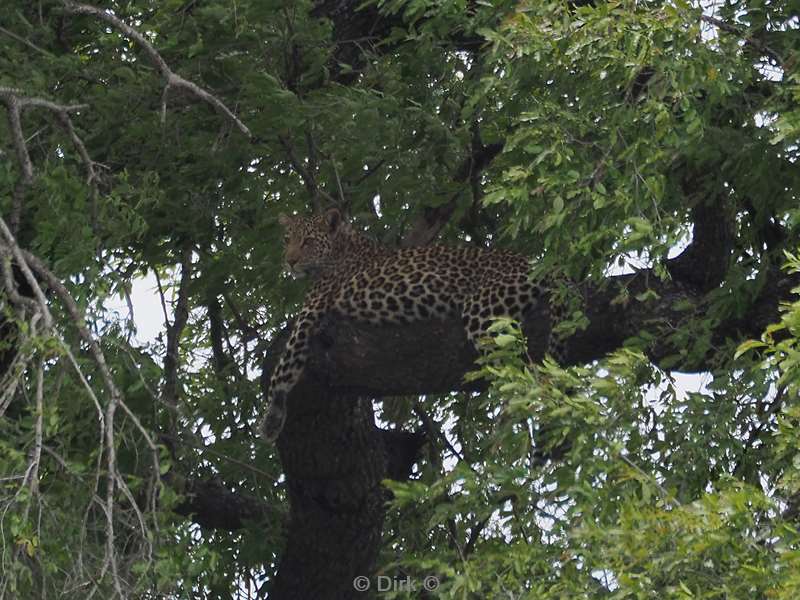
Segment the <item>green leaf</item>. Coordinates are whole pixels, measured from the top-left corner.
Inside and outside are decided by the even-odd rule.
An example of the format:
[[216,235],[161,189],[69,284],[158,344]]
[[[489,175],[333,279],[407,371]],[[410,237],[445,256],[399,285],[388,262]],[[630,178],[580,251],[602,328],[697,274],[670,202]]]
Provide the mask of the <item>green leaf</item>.
[[765,343],[757,340],[748,340],[739,345],[735,353],[734,358],[737,359],[749,351],[758,348],[763,348],[767,346]]

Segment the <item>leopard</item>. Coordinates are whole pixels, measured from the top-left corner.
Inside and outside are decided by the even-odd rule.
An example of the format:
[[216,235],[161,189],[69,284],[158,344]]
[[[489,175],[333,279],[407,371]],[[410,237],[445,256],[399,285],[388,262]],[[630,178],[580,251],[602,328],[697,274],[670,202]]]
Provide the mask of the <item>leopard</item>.
[[394,248],[380,243],[355,229],[337,207],[312,216],[289,216],[281,213],[277,220],[284,230],[284,263],[289,274],[297,278],[310,278],[313,282],[295,319],[286,347],[273,372],[268,386],[266,410],[259,426],[262,438],[271,443],[276,441],[286,420],[288,395],[300,378],[309,357],[311,340],[318,334],[326,318],[339,316],[370,324],[404,324],[427,319],[460,317],[468,340],[480,352],[480,342],[495,319],[506,317],[520,321],[528,311],[549,295],[546,282],[531,279],[531,259],[511,251],[472,245],[454,246],[440,244]]

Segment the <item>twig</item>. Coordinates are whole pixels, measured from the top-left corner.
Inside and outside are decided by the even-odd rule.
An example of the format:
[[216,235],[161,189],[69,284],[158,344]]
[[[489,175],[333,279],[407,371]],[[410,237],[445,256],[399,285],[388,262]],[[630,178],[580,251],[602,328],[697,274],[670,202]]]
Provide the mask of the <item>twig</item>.
[[413,410],[422,421],[424,428],[436,438],[442,441],[453,456],[457,457],[461,463],[465,464],[474,472],[474,468],[467,462],[462,454],[453,446],[439,425],[428,413],[424,408],[421,402],[415,401]]
[[[25,250],[19,250],[23,271],[30,265],[53,291],[57,294],[65,306],[82,339],[88,346],[93,359],[100,371],[105,385],[115,402],[123,396],[115,383],[102,351],[86,325],[82,312],[63,283],[50,271],[38,257]],[[46,305],[45,298],[37,282],[34,278],[32,286],[40,302]],[[4,222],[0,217],[0,231],[7,232],[7,228]],[[45,316],[50,318],[49,324],[53,322],[48,310]]]
[[[26,335],[20,330],[17,334],[25,337],[15,341],[18,351],[0,382],[0,417],[2,417],[13,398],[19,383],[33,355],[33,351],[27,342],[30,336]],[[32,316],[28,326],[30,331],[35,335],[37,321],[43,316],[37,310]],[[5,254],[2,258],[5,273],[10,273],[10,262]],[[13,289],[13,284],[6,281],[6,289]],[[22,299],[17,293],[13,290],[13,294]],[[5,251],[4,246],[0,251]]]
[[334,206],[336,203],[335,199],[325,191],[319,188],[314,176],[310,170],[305,168],[297,156],[292,145],[286,137],[282,136],[278,136],[279,141],[286,151],[291,164],[294,169],[300,176],[311,198],[314,210],[318,212],[322,209],[320,198],[323,197]]
[[163,314],[164,318],[164,322],[165,328],[170,328],[170,321],[167,308],[165,299],[165,295],[162,283],[157,269],[155,269],[154,274],[156,282]]
[[640,467],[625,455],[621,453],[618,453],[618,457],[629,466],[633,469],[644,479],[652,483],[660,493],[665,501],[670,503],[676,506],[680,506],[680,502],[673,496],[657,481],[653,475],[646,472]]
[[715,26],[723,31],[737,35],[746,41],[746,43],[769,57],[786,73],[788,72],[784,61],[779,53],[766,44],[755,38],[747,34],[743,29],[714,17],[706,15],[701,15],[700,20],[704,22]]
[[[31,346],[28,342],[29,337],[22,328],[17,328],[17,338],[15,342],[16,352],[14,357],[0,380],[0,417],[2,417],[13,399],[20,381],[26,370],[33,353]],[[36,323],[41,317],[36,301],[19,294],[15,283],[11,265],[11,253],[4,245],[0,245],[0,263],[2,267],[4,288],[7,296],[14,307],[20,320],[25,320],[25,309],[30,308],[33,313],[29,324],[29,330],[35,330]]]
[[43,414],[44,410],[43,405],[43,374],[44,370],[43,361],[39,359],[39,363],[36,370],[36,385],[35,396],[36,416],[34,438],[34,446],[32,451],[30,475],[28,483],[32,497],[37,497],[39,489],[39,469],[41,458],[43,438]]
[[90,159],[82,141],[75,132],[69,113],[81,110],[89,106],[84,104],[72,105],[63,105],[38,97],[25,96],[21,90],[0,85],[0,98],[7,108],[9,127],[21,173],[20,180],[14,188],[12,210],[10,220],[10,229],[13,233],[17,232],[20,222],[25,191],[33,182],[34,176],[34,170],[21,124],[21,113],[24,108],[43,108],[55,113],[61,125],[67,130],[83,161],[86,165],[90,176],[88,182],[92,183],[94,179],[94,162]]
[[[104,442],[106,453],[108,473],[104,511],[106,515],[106,559],[103,570],[110,564],[114,580],[115,589],[120,597],[124,597],[117,566],[114,542],[114,492],[117,472],[113,425],[114,413],[121,395],[113,380],[101,350],[87,328],[79,309],[61,281],[46,268],[37,257],[20,249],[13,235],[4,220],[0,216],[0,231],[5,245],[12,252],[40,305],[47,329],[51,329],[54,321],[43,292],[38,282],[30,270],[31,265],[47,283],[50,288],[55,290],[62,299],[83,340],[89,345],[90,352],[98,366],[111,396],[103,416],[105,427],[105,437]],[[99,482],[99,469],[96,476]]]
[[52,58],[53,54],[47,51],[25,38],[1,26],[0,27],[0,33],[1,33],[24,44],[35,51],[40,53],[47,57]]
[[13,255],[8,250],[5,246],[0,246],[0,258],[2,259],[3,279],[6,294],[11,302],[18,310],[18,316],[24,320],[24,307],[32,308],[33,313],[37,311],[38,305],[35,300],[19,294],[13,273],[11,264]]
[[749,453],[753,449],[756,442],[760,440],[762,434],[770,423],[773,417],[783,406],[786,391],[786,387],[782,385],[778,388],[774,397],[767,406],[768,398],[763,398],[758,401],[757,412],[756,416],[758,420],[758,424],[753,424],[749,429],[749,434],[746,440],[740,457],[732,471],[733,477],[742,477],[741,472],[744,466]]
[[279,478],[249,463],[239,460],[213,448],[213,445],[192,443],[181,437],[163,433],[159,436],[165,438],[184,446],[198,450],[202,452],[207,452],[216,456],[225,461],[268,479],[274,482],[278,482]]
[[135,320],[134,307],[131,296],[131,287],[128,281],[123,282],[122,289],[123,293],[129,313],[126,325],[127,332],[126,337],[126,342],[130,343],[131,337],[135,329]]
[[104,413],[106,465],[108,470],[105,505],[106,523],[106,560],[111,568],[115,590],[121,598],[125,597],[119,577],[114,540],[114,495],[117,479],[116,453],[114,435],[114,418],[116,409],[123,396],[114,381],[101,349],[87,327],[81,311],[61,281],[35,256],[28,252],[21,250],[4,220],[0,216],[0,231],[5,243],[14,255],[40,304],[47,328],[51,330],[54,321],[43,292],[38,282],[31,272],[31,266],[60,297],[81,337],[88,346],[91,355],[98,367],[102,378],[110,394],[110,398]]
[[234,316],[240,331],[243,335],[243,341],[247,342],[255,338],[260,337],[258,329],[249,324],[244,318],[234,302],[228,293],[222,290],[221,294]]
[[[0,389],[3,389],[0,393],[0,418],[2,417],[13,399],[18,385],[26,369],[31,356],[30,352],[19,351],[9,366],[6,374],[0,382]],[[40,315],[37,312],[33,317],[37,319]]]
[[[48,287],[55,291],[65,306],[80,336],[87,345],[94,361],[98,367],[105,385],[109,392],[110,398],[101,420],[105,435],[104,441],[106,456],[107,474],[105,503],[103,507],[106,517],[106,557],[102,573],[110,566],[115,590],[121,598],[125,598],[119,574],[114,543],[114,497],[117,487],[131,502],[134,498],[117,468],[114,432],[114,420],[116,409],[120,406],[132,420],[147,442],[153,454],[155,477],[160,476],[157,448],[149,434],[136,416],[127,406],[120,391],[115,383],[101,348],[88,329],[81,311],[64,285],[35,255],[20,249],[3,219],[0,216],[0,230],[6,245],[10,248],[39,300],[46,324],[51,328],[53,320],[41,288],[31,272],[29,266],[33,268],[46,283]],[[134,507],[143,529],[145,528],[144,519],[134,501]],[[75,360],[67,349],[68,355],[76,369],[80,371]],[[92,394],[99,411],[99,403]],[[148,557],[153,553],[149,546]],[[82,376],[88,390],[88,385]]]
[[332,164],[336,180],[339,194],[340,206],[346,207],[347,205],[340,177],[336,163],[335,159],[332,155],[331,160],[331,164]]
[[45,321],[45,328],[50,329],[53,323],[53,318],[47,306],[47,302],[43,292],[24,257],[23,252],[18,246],[14,237],[5,221],[0,216],[0,234],[4,239],[4,245],[9,249],[28,283],[32,289],[35,296],[41,308]]
[[358,186],[371,176],[386,163],[386,159],[381,159],[372,167],[368,167],[360,177],[353,182],[352,187]]
[[[114,501],[115,484],[117,483],[116,452],[114,437],[114,418],[118,400],[120,396],[113,391],[105,411],[106,431],[106,456],[107,471],[105,508],[106,520],[106,558],[111,566],[114,587],[120,598],[125,598],[120,580],[114,544],[115,543],[114,522],[113,518],[115,506]],[[116,388],[112,380],[112,387]]]
[[56,114],[60,124],[65,129],[73,143],[87,171],[87,184],[92,185],[95,191],[98,177],[95,167],[100,164],[91,159],[85,146],[82,140],[77,134],[71,119],[66,111],[61,111]]
[[162,119],[165,119],[166,99],[169,91],[172,87],[186,90],[201,100],[207,103],[229,120],[251,141],[253,136],[248,127],[220,100],[215,96],[191,81],[187,80],[173,72],[152,44],[138,31],[120,19],[110,11],[89,5],[77,3],[70,0],[62,0],[67,11],[74,14],[90,15],[108,23],[141,46],[144,52],[152,63],[158,69],[165,81],[165,88],[162,94]]
[[[458,206],[458,200],[462,191],[460,186],[448,201],[435,207],[426,207],[412,225],[410,230],[404,237],[401,243],[403,247],[423,246],[432,242],[439,233],[447,224]],[[500,143],[485,145],[481,143],[477,127],[473,127],[473,132],[469,154],[461,163],[452,177],[452,181],[459,184],[468,183],[472,177],[486,169],[494,158],[503,151],[504,144]]]

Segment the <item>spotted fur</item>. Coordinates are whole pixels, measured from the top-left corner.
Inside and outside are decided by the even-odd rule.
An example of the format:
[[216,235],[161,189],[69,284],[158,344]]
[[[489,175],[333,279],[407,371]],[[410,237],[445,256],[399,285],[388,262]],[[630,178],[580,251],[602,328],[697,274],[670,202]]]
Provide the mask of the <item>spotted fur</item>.
[[469,246],[453,247],[438,245],[398,249],[388,248],[353,230],[336,208],[310,218],[280,216],[280,222],[285,229],[285,262],[290,272],[298,276],[309,276],[316,279],[298,315],[285,351],[272,375],[269,387],[267,411],[260,427],[266,440],[274,441],[280,433],[286,417],[286,398],[304,369],[309,354],[309,342],[318,330],[323,317],[331,312],[371,323],[404,323],[431,318],[461,315],[469,341],[476,345],[494,319],[503,316],[519,319],[545,291],[542,285],[530,281],[529,259],[510,252]]

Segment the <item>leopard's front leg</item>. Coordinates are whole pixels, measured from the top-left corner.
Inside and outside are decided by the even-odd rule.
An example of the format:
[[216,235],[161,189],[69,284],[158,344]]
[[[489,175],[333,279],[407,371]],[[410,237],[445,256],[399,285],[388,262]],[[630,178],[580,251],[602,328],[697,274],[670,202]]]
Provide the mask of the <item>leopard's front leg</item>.
[[267,404],[265,412],[260,424],[260,430],[263,437],[266,441],[272,443],[279,437],[286,419],[288,395],[299,379],[308,359],[310,338],[316,333],[320,319],[319,313],[304,307],[298,316],[285,350],[271,377],[267,397]]

